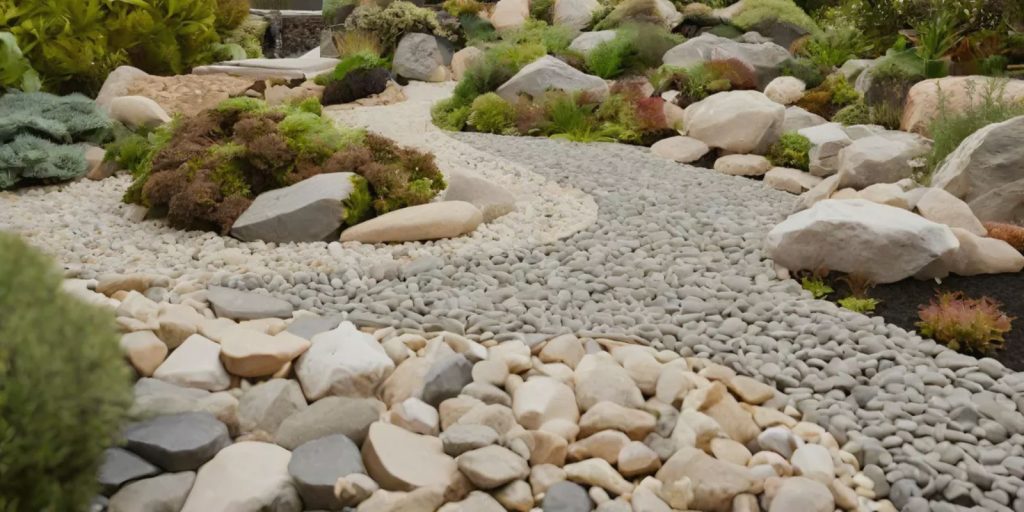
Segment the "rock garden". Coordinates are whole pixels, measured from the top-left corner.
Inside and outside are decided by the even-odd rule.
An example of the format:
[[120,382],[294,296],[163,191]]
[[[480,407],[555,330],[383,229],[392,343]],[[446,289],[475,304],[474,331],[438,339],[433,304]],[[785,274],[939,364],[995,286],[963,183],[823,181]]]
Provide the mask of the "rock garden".
[[1024,275],[1024,6],[1000,0],[506,0],[263,2],[239,0],[54,0],[29,4],[0,0],[0,378],[0,509],[89,511],[626,512],[1024,511]]

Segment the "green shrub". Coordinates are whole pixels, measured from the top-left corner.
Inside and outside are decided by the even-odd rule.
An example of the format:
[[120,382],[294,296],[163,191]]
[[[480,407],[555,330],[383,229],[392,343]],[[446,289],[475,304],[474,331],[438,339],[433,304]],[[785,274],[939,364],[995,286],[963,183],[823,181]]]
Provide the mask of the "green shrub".
[[1011,118],[1024,115],[1024,103],[1007,99],[1004,95],[1007,82],[1003,80],[989,82],[980,92],[970,85],[968,91],[968,100],[969,108],[961,110],[950,109],[944,95],[940,92],[937,115],[928,125],[928,132],[933,140],[933,145],[926,167],[928,174],[932,172],[970,135],[987,125],[1005,121]]
[[533,19],[540,20],[550,23],[552,20],[552,10],[554,6],[554,0],[532,0],[530,3],[530,15]]
[[919,311],[920,320],[917,325],[922,336],[931,338],[948,346],[952,349],[977,354],[989,354],[1003,347],[1005,334],[1011,330],[1013,319],[1001,311],[999,303],[987,297],[973,299],[965,297],[962,292],[939,293],[929,305],[921,307]]
[[870,55],[873,45],[861,32],[854,28],[849,26],[828,29],[820,32],[809,38],[801,47],[799,53],[808,59],[820,69],[830,72],[835,68],[850,60]]
[[451,131],[459,131],[463,130],[468,120],[471,110],[470,106],[456,104],[455,98],[449,98],[436,103],[431,110],[432,119],[435,125],[443,129]]
[[339,81],[343,80],[348,73],[360,69],[388,68],[388,62],[377,55],[367,52],[362,52],[351,54],[341,59],[332,72],[319,75],[314,79],[315,83],[322,85],[326,85],[331,82]]
[[842,107],[856,103],[862,97],[841,73],[834,73],[826,78],[824,82],[817,87],[807,91],[797,103],[800,107],[828,119],[833,117]]
[[624,24],[639,22],[664,25],[664,19],[658,4],[656,0],[621,0],[594,28],[594,30],[603,30],[616,28]]
[[215,26],[218,33],[225,33],[233,30],[239,27],[246,19],[249,15],[249,0],[216,0],[215,19],[216,19]]
[[837,303],[842,307],[852,311],[864,314],[874,312],[880,302],[878,299],[849,296],[838,300]]
[[65,510],[84,510],[97,491],[96,475],[104,450],[114,443],[131,398],[130,376],[122,358],[111,312],[82,302],[60,290],[61,272],[53,262],[11,234],[0,233],[0,326],[0,433],[0,466],[3,476],[0,480],[0,510],[50,511]]
[[786,133],[781,136],[779,140],[770,147],[767,157],[775,167],[788,167],[807,171],[809,167],[809,152],[811,148],[811,144],[808,138],[802,135],[795,133]]
[[[235,98],[190,118],[182,119],[166,130],[159,129],[144,140],[134,138],[110,149],[114,158],[134,162],[134,182],[125,195],[125,201],[145,204],[158,212],[165,211],[171,225],[178,228],[227,231],[256,196],[266,191],[290,185],[321,173],[352,172],[367,182],[370,199],[352,196],[346,204],[348,224],[360,221],[370,214],[382,214],[397,208],[426,202],[444,188],[444,180],[431,155],[400,147],[388,140],[361,130],[339,128],[322,116],[316,100],[272,108],[252,98]],[[372,205],[372,213],[359,205],[364,202]]]
[[41,84],[38,73],[34,70],[29,62],[23,55],[13,34],[6,32],[0,32],[0,93],[2,95],[5,88],[13,88],[28,92],[39,91]]
[[459,17],[459,24],[467,42],[465,46],[474,46],[483,43],[495,41],[499,39],[499,35],[490,22],[476,15],[471,15],[465,14]]
[[467,122],[479,132],[512,135],[516,133],[515,126],[515,110],[513,106],[495,93],[488,93],[477,97],[473,102]]
[[442,5],[443,9],[453,16],[458,17],[465,15],[471,15],[475,16],[484,9],[484,5],[477,0],[446,0]]
[[380,39],[372,33],[358,30],[351,31],[335,32],[332,37],[335,46],[340,58],[343,59],[358,54],[366,54],[381,58],[384,52]]
[[1004,32],[1013,24],[1012,20],[1022,12],[1020,2],[1001,0],[880,0],[844,0],[837,8],[837,15],[853,26],[871,40],[878,42],[880,49],[892,44],[902,30],[909,29],[929,20],[933,20],[947,14],[957,17],[960,32],[969,33],[984,30],[1000,30]]
[[852,104],[846,106],[839,110],[831,119],[831,121],[847,125],[871,124],[871,113],[865,102],[861,99]]
[[617,37],[599,44],[588,53],[585,58],[586,67],[590,73],[605,79],[611,79],[617,77],[624,71],[627,60],[631,52],[630,42],[623,38]]
[[538,44],[542,45],[548,54],[557,54],[566,50],[577,34],[573,29],[564,25],[550,25],[543,20],[526,20],[522,26],[516,29],[507,31],[501,34],[501,39],[514,45],[531,45]]
[[262,45],[264,36],[269,24],[264,18],[254,15],[246,18],[238,27],[223,34],[222,39],[224,43],[231,43],[239,45],[245,51],[247,58],[259,58],[263,57]]
[[403,35],[413,32],[423,32],[450,39],[455,39],[454,35],[439,23],[436,13],[429,9],[419,7],[407,1],[399,0],[391,3],[383,8],[375,4],[364,4],[357,7],[345,21],[345,29],[351,31],[358,30],[373,34],[379,38],[384,49],[389,52],[394,50]]
[[823,298],[834,292],[834,289],[829,285],[820,277],[802,277],[801,284],[802,288],[810,292],[814,298],[819,299]]
[[785,76],[792,76],[803,81],[808,89],[816,88],[825,80],[825,75],[821,72],[821,68],[809,59],[805,58],[799,58],[795,59],[789,59],[782,63],[780,67],[780,75]]
[[805,29],[810,33],[814,34],[820,31],[815,21],[791,0],[744,0],[743,6],[737,15],[732,18],[732,23],[744,30],[751,30],[759,23],[770,20],[779,20]]

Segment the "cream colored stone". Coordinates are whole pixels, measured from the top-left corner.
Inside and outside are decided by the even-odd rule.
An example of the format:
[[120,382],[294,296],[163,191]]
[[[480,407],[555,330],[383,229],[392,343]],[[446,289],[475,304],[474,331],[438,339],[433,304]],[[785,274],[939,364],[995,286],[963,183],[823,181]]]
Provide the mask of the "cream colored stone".
[[592,458],[583,461],[565,465],[565,470],[568,480],[582,484],[599,487],[613,494],[618,495],[628,494],[634,489],[634,485],[625,479],[604,459]]
[[122,336],[120,342],[121,350],[135,369],[144,377],[150,377],[165,359],[168,353],[168,347],[151,331],[136,331]]

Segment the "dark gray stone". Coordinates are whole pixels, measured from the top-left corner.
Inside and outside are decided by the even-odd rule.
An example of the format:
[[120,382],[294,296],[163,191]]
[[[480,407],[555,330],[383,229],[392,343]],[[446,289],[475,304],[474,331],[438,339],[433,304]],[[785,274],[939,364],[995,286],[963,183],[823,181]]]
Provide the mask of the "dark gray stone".
[[334,494],[334,486],[338,478],[354,473],[365,473],[359,447],[344,435],[332,435],[302,444],[293,451],[288,470],[293,479],[306,509],[340,510],[342,505]]
[[334,396],[320,399],[301,411],[285,419],[278,428],[274,442],[287,449],[292,450],[309,441],[336,434],[342,434],[357,444],[362,445],[371,424],[379,419],[379,409],[382,405],[375,400]]
[[562,481],[551,486],[547,491],[541,505],[543,512],[589,512],[594,509],[594,505],[585,489],[581,485],[566,481]]
[[282,422],[292,415],[306,408],[307,404],[298,381],[291,379],[272,379],[250,388],[240,397],[238,410],[239,424],[242,432],[262,431],[273,436]]
[[120,448],[110,448],[104,452],[104,460],[99,469],[98,480],[103,494],[109,496],[115,492],[123,485],[128,482],[161,473],[160,469],[133,453]]
[[424,385],[422,393],[422,400],[436,408],[445,400],[459,395],[463,387],[472,382],[472,364],[462,354],[451,354],[436,361],[424,377]]
[[356,174],[348,172],[340,172],[316,175],[292,185],[261,193],[235,222],[231,230],[232,235],[244,241],[260,241],[280,243],[299,242],[314,242],[337,238],[343,225],[346,212],[345,202],[357,189]]
[[196,469],[209,460],[220,450],[231,444],[227,427],[212,415],[204,412],[190,412],[178,414],[162,416],[131,425],[125,430],[124,437],[127,448],[167,471],[187,471]]
[[329,82],[325,87],[323,95],[322,103],[324,106],[349,103],[383,92],[391,78],[390,72],[383,68],[375,68],[371,69],[359,69],[348,72],[342,79]]
[[286,301],[264,294],[236,290],[218,286],[211,286],[208,290],[207,298],[217,316],[238,320],[251,320],[271,317],[282,318],[290,318],[294,309],[292,305]]

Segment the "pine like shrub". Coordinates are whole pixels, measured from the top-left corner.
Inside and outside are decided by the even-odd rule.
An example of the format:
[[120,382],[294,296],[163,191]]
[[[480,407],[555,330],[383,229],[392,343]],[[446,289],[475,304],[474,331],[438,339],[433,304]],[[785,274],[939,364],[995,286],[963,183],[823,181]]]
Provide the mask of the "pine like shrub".
[[122,360],[111,312],[81,302],[60,289],[61,277],[54,263],[13,235],[0,233],[0,413],[0,511],[83,511],[97,490],[96,473],[104,450],[113,444],[131,396],[129,372]]

